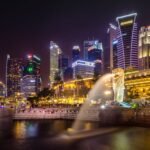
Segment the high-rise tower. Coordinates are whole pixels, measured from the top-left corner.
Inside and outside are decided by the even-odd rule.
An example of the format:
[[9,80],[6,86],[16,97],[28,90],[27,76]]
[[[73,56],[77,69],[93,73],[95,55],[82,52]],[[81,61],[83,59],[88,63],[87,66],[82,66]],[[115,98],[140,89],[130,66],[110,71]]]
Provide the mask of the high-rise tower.
[[15,58],[11,58],[10,55],[7,55],[6,66],[6,96],[11,96],[15,94],[16,92],[20,92],[21,90],[20,81],[23,74],[23,60],[21,59]]
[[24,65],[23,77],[21,79],[21,92],[27,97],[32,97],[37,95],[37,93],[41,91],[41,86],[42,82],[41,78],[40,69],[41,59],[35,55],[28,55],[26,61],[26,63]]
[[118,31],[117,36],[118,42],[117,46],[118,54],[118,67],[125,69],[132,68],[138,69],[138,42],[137,27],[136,18],[137,14],[135,13],[132,14],[130,14],[123,16],[117,17],[116,20],[118,23]]
[[55,77],[57,73],[58,74],[60,70],[59,69],[59,55],[62,53],[61,50],[57,44],[52,41],[50,43],[50,78],[49,76],[50,80],[50,85],[52,86],[55,81]]
[[102,42],[101,44],[98,40],[94,40],[92,41],[84,41],[84,59],[88,61],[93,62],[95,63],[95,67],[94,71],[96,75],[98,75],[102,73],[103,71],[103,67],[104,69],[103,64],[104,64],[103,59],[103,47]]
[[[118,63],[117,58],[118,60],[117,55],[117,42],[118,44],[117,37],[117,27],[115,25],[111,24],[109,24],[109,28],[108,28],[107,32],[109,35],[109,46],[107,54],[105,54],[105,60],[108,59],[105,63],[105,67],[106,71],[111,72],[109,71],[113,71],[111,70],[114,69],[118,67]],[[108,58],[108,54],[110,58],[109,60]]]

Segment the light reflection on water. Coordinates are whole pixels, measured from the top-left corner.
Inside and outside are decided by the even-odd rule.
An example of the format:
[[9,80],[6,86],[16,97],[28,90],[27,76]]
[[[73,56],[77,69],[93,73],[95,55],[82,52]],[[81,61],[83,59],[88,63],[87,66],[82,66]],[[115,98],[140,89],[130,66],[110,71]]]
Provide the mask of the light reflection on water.
[[[78,141],[73,141],[73,143],[66,143],[55,141],[54,142],[54,137],[66,131],[67,129],[72,127],[72,121],[62,120],[56,120],[38,121],[40,120],[34,121],[11,121],[9,117],[4,119],[0,119],[0,150],[10,150],[10,144],[11,146],[11,150],[25,150],[29,149],[44,150],[61,150],[59,149],[68,150],[150,150],[150,128],[134,127],[128,127],[124,128],[120,131],[100,136],[92,137],[85,138]],[[93,129],[98,128],[98,124],[90,123],[89,122],[84,124],[84,129],[88,130],[92,130]],[[107,128],[101,128],[99,127],[100,130],[107,130]]]
[[31,123],[23,121],[20,121],[16,122],[13,129],[15,139],[16,137],[16,139],[20,139],[24,138],[23,139],[32,137],[36,137],[38,132],[38,124],[36,123]]

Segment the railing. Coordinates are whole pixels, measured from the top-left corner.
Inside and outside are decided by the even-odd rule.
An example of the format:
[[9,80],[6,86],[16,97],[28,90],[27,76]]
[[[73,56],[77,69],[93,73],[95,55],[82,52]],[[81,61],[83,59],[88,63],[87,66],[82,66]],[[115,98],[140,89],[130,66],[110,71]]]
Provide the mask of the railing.
[[[32,109],[29,111],[19,111],[15,113],[13,118],[18,120],[27,119],[76,119],[79,112],[79,110],[75,108],[50,108],[46,109],[34,108],[36,109]],[[95,111],[88,111],[84,112],[86,113],[85,117],[80,118],[79,116],[79,119],[86,120],[97,121],[98,119],[98,113],[95,113]]]

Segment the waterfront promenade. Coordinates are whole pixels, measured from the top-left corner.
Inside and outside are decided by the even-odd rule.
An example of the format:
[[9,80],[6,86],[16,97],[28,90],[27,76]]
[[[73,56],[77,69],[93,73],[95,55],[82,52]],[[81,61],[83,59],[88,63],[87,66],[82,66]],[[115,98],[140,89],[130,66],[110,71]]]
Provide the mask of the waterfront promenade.
[[72,120],[77,119],[85,121],[96,121],[101,122],[101,123],[110,125],[113,124],[129,124],[150,125],[150,109],[149,107],[147,108],[143,108],[135,110],[131,109],[117,108],[110,108],[104,109],[92,108],[85,111],[83,116],[81,116],[77,118],[77,116],[79,112],[79,108],[44,108],[46,109],[38,108],[33,108],[29,111],[30,110],[16,112],[13,117],[14,120],[21,120],[48,119],[67,119]]
[[[26,119],[24,120],[29,119],[68,119],[72,120],[76,119],[77,116],[79,112],[79,108],[47,108],[43,109],[39,108],[32,108],[34,109],[23,111],[19,111],[15,113],[13,119],[19,120]],[[84,120],[97,121],[99,120],[99,110],[97,109],[91,109],[86,111],[85,110],[85,115],[80,119]]]

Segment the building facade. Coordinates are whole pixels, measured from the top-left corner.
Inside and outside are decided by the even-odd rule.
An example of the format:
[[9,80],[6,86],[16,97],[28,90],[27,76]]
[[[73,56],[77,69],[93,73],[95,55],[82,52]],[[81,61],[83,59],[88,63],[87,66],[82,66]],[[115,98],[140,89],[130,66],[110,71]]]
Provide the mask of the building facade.
[[61,50],[57,44],[52,41],[50,43],[50,77],[49,75],[50,81],[50,85],[52,86],[55,81],[55,77],[57,73],[58,74],[60,70],[59,69],[59,57],[62,52],[61,51]]
[[139,68],[142,69],[150,69],[150,26],[146,26],[148,27],[141,27],[141,28],[139,32],[139,53],[138,57],[139,61]]
[[128,72],[125,73],[125,88],[126,98],[129,99],[147,100],[150,100],[150,69],[146,69],[148,70],[143,70]]
[[76,46],[73,46],[72,51],[72,62],[74,62],[80,59],[80,47],[78,45],[74,45]]
[[64,80],[64,73],[65,71],[68,67],[69,63],[69,59],[68,58],[63,56],[64,55],[60,55],[59,60],[59,69],[61,80]]
[[2,98],[6,96],[6,88],[3,82],[0,81],[0,98]]
[[[109,36],[109,48],[107,54],[106,54],[107,56],[105,56],[105,59],[108,59],[105,63],[106,67],[107,65],[107,70],[110,70],[107,72],[110,72],[114,69],[118,67],[118,62],[117,58],[118,60],[117,54],[118,56],[117,51],[117,42],[118,44],[117,35],[117,29],[118,29],[115,25],[111,24],[109,24],[109,28],[108,28],[107,32]],[[109,55],[110,57],[110,58],[109,60],[108,57]]]
[[25,64],[23,73],[23,77],[21,79],[21,94],[22,92],[25,96],[26,97],[30,97],[34,96],[39,92],[41,91],[41,85],[42,83],[40,71],[40,66],[41,62],[40,58],[35,55],[28,55],[27,58],[26,64]]
[[86,60],[90,62],[94,62],[95,64],[95,69],[94,67],[95,74],[99,75],[99,74],[103,73],[104,66],[103,57],[103,47],[102,42],[101,44],[98,40],[94,40],[92,41],[84,41],[84,60]]
[[74,79],[81,78],[93,77],[94,75],[94,73],[95,63],[81,60],[79,60],[75,61],[73,64],[72,62],[73,73],[73,77]]
[[10,55],[7,55],[6,66],[6,96],[9,96],[7,97],[14,95],[15,95],[16,92],[20,92],[21,90],[21,88],[20,81],[23,75],[23,64],[24,64],[22,59],[15,58],[11,58]]
[[118,67],[121,68],[125,69],[132,68],[138,69],[138,40],[137,27],[136,18],[137,14],[135,13],[127,15],[118,17],[117,16],[116,20],[118,23],[118,29],[117,36],[118,42],[117,46],[118,50]]

